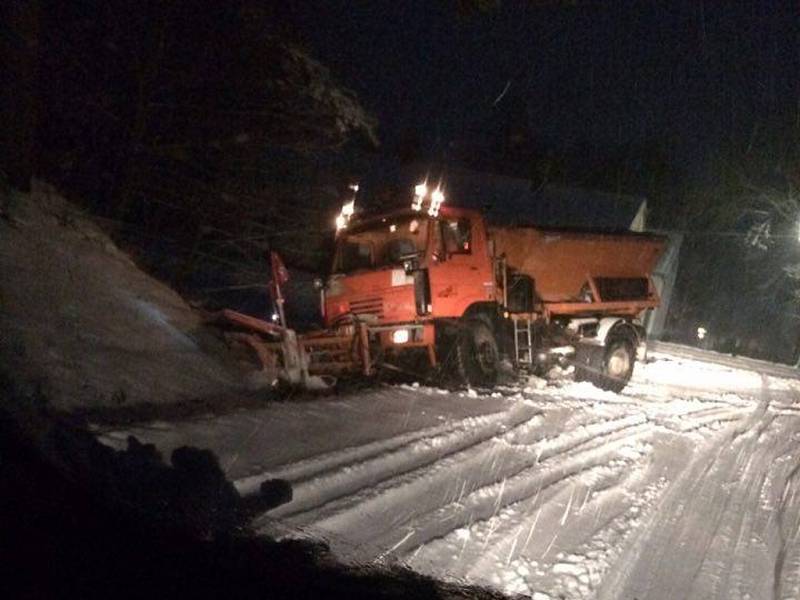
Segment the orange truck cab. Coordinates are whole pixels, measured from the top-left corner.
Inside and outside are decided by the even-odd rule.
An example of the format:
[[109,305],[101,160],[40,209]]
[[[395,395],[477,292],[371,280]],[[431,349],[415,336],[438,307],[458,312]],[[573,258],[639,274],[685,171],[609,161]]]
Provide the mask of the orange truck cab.
[[385,362],[395,364],[411,354],[425,356],[428,364],[472,385],[491,386],[505,367],[547,370],[555,363],[574,366],[578,378],[587,379],[606,389],[621,389],[627,382],[644,341],[644,331],[635,318],[644,310],[659,305],[650,274],[663,248],[664,240],[656,236],[630,233],[573,232],[524,227],[489,227],[479,211],[446,205],[426,210],[420,199],[412,208],[352,219],[338,234],[332,270],[323,288],[322,310],[326,326],[335,329],[357,322],[367,325],[371,348]]

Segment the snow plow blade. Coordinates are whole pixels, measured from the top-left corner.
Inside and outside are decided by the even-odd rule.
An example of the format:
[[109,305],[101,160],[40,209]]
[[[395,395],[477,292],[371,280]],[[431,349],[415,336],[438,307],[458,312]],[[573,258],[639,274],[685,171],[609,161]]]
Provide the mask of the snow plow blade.
[[231,346],[242,346],[250,350],[262,372],[272,379],[279,379],[295,385],[317,389],[331,387],[335,382],[337,377],[349,375],[369,375],[372,370],[369,353],[367,325],[355,324],[334,332],[324,331],[298,335],[295,331],[258,318],[228,309],[208,315],[206,322],[222,329],[225,340]]

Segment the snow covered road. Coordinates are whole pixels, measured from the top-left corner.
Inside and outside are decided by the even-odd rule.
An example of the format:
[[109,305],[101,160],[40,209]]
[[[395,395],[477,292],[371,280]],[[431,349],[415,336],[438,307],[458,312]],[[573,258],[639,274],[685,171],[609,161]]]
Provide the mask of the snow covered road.
[[255,520],[261,531],[278,536],[310,536],[325,539],[341,558],[351,561],[401,561],[427,574],[464,580],[538,598],[800,598],[800,395],[800,382],[727,366],[657,353],[647,365],[638,365],[633,382],[622,394],[605,393],[585,383],[506,388],[485,396],[409,386],[389,387],[331,400],[270,405],[262,410],[173,424],[159,423],[131,431],[106,432],[104,441],[118,445],[129,432],[156,444],[166,453],[183,443],[212,448],[242,493],[252,493],[264,479],[281,478],[292,482],[294,499]]

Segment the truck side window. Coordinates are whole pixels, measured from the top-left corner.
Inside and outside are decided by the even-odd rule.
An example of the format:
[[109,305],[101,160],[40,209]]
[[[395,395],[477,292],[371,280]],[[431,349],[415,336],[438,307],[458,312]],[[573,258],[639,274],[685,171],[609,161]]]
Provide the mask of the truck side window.
[[367,243],[351,241],[349,240],[342,244],[340,249],[339,268],[340,272],[349,272],[360,269],[369,268],[372,266],[371,253],[371,245]]
[[443,221],[443,237],[447,254],[471,254],[471,228],[469,219],[459,219],[447,220]]

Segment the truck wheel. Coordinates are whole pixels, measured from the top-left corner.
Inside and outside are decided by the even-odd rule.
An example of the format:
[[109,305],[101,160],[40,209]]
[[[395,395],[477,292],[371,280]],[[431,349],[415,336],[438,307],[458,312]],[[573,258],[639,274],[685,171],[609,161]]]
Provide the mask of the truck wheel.
[[617,393],[621,392],[630,380],[633,372],[636,356],[633,343],[626,336],[614,336],[606,341],[604,351],[595,353],[587,363],[576,364],[575,379],[579,381],[587,381],[601,389]]
[[458,373],[462,381],[477,387],[492,387],[496,383],[500,358],[496,339],[493,332],[487,323],[478,319],[471,319],[464,322],[456,342],[456,358]]

